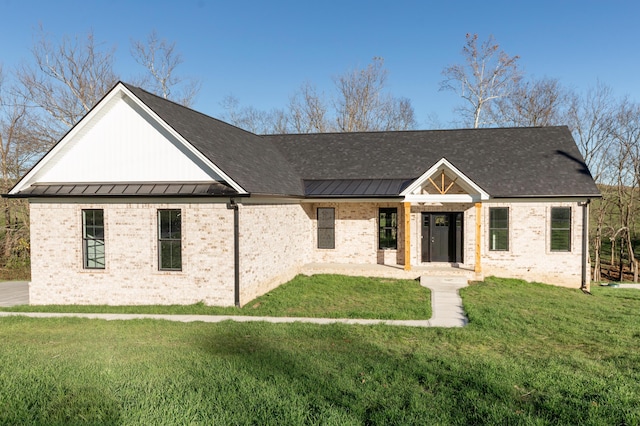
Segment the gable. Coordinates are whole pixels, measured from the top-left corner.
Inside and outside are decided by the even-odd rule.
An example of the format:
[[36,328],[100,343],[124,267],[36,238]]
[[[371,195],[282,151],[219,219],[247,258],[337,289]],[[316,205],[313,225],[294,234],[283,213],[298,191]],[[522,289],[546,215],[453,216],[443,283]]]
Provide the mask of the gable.
[[147,113],[126,96],[113,96],[91,117],[67,135],[49,155],[46,162],[32,175],[24,187],[34,183],[161,182],[207,182],[224,180],[215,170],[191,152],[188,147],[165,129]]
[[432,166],[401,193],[405,197],[405,201],[426,202],[473,202],[489,199],[489,194],[447,160],[447,159],[442,158]]

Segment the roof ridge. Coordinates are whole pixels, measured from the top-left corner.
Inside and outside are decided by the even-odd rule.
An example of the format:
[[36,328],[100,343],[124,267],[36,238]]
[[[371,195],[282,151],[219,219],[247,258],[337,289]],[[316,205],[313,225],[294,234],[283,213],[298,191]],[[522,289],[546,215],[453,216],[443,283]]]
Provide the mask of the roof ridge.
[[286,195],[304,194],[301,177],[294,166],[278,148],[272,139],[265,139],[256,134],[144,90],[135,86],[121,83],[128,90],[185,140],[216,166],[224,174],[248,193],[262,193]]
[[150,96],[157,98],[158,100],[170,103],[176,106],[209,119],[214,120],[218,122],[227,126],[235,128],[243,132],[256,136],[260,137],[261,135],[256,134],[252,132],[230,123],[202,112],[193,108],[186,106],[175,101],[158,95],[151,92],[145,89],[126,82],[120,81],[124,86],[130,90],[132,88],[141,91]]
[[411,133],[460,132],[473,131],[473,132],[482,131],[513,130],[538,129],[551,129],[568,128],[568,125],[552,125],[550,126],[518,126],[496,127],[468,128],[438,129],[420,129],[398,130],[382,130],[366,131],[344,132],[335,131],[331,132],[290,133],[260,134],[257,136],[266,137],[299,136],[324,135],[347,135],[370,134],[388,134]]

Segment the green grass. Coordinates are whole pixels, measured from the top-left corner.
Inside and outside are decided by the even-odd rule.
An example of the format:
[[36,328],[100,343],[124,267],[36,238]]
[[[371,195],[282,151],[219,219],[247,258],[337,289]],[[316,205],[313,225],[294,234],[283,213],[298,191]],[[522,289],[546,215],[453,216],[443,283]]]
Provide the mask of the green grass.
[[58,319],[0,318],[0,424],[264,424],[293,425],[306,424],[533,425],[558,424],[605,425],[640,425],[640,290],[593,288],[593,297],[576,290],[492,278],[461,291],[470,322],[466,328],[453,329],[371,326],[246,323],[178,323],[148,320],[113,322],[72,318]]
[[86,306],[72,305],[20,306],[0,309],[7,311],[36,312],[126,313],[175,314],[228,315],[309,317],[381,319],[429,319],[431,315],[430,290],[420,286],[418,281],[380,278],[351,277],[338,275],[317,275],[311,276],[299,275],[291,281],[248,303],[242,308],[229,307],[225,308],[206,306],[201,303],[193,305],[149,306]]

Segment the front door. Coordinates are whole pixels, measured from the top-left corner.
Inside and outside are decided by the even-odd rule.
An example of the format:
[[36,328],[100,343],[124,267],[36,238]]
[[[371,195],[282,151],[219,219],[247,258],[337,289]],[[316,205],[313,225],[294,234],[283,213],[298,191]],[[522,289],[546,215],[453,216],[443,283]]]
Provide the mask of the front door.
[[450,262],[449,249],[450,237],[449,229],[450,227],[449,220],[450,214],[431,214],[431,247],[430,262]]
[[422,213],[422,262],[462,262],[462,213]]

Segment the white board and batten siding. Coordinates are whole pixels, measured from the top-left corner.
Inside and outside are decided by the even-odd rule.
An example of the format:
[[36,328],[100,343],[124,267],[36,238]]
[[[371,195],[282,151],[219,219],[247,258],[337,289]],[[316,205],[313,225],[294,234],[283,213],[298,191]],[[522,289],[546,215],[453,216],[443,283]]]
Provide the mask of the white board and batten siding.
[[51,151],[43,165],[32,174],[25,186],[35,183],[93,183],[142,182],[204,182],[224,180],[216,171],[183,143],[128,97],[126,95],[113,97],[100,106],[94,115],[89,117],[65,137],[58,146]]

